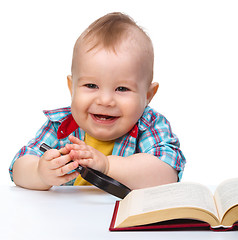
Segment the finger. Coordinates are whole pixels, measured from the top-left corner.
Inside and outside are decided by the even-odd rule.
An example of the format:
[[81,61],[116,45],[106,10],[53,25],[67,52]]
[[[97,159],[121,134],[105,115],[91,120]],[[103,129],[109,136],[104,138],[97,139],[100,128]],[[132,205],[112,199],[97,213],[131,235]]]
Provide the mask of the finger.
[[81,144],[85,144],[84,141],[83,141],[78,138],[71,135],[70,134],[69,139],[72,143],[79,144],[80,145]]
[[69,150],[65,147],[64,147],[60,149],[59,150],[59,151],[61,155],[65,155],[69,153],[71,151]]
[[66,144],[65,148],[69,151],[74,150],[88,150],[89,149],[87,145],[85,144],[81,145],[75,144]]
[[66,165],[55,170],[56,172],[56,176],[62,176],[66,175],[70,172],[74,170],[79,166],[78,162],[74,161],[73,162],[66,164]]
[[71,158],[75,160],[84,159],[90,159],[88,158],[92,159],[92,157],[93,157],[91,152],[90,151],[86,151],[76,150],[78,151],[72,150],[69,155],[70,155]]
[[53,170],[56,169],[57,169],[63,166],[68,163],[68,162],[72,160],[69,154],[65,155],[63,155],[57,158],[53,159],[50,163],[49,168]]
[[70,181],[78,177],[79,173],[76,171],[74,172],[73,172],[69,174],[63,175],[65,176],[60,177],[61,182],[60,186],[61,185]]
[[42,157],[45,159],[43,160],[50,161],[61,156],[59,151],[56,149],[51,149],[49,150],[48,150],[44,153]]
[[92,159],[81,159],[77,161],[79,165],[86,167],[90,167],[91,169],[93,166]]
[[63,176],[57,177],[57,178],[54,183],[53,185],[58,186],[59,186],[68,182],[78,177],[79,173],[76,171],[73,172],[69,174],[67,174]]
[[82,145],[74,144],[66,144],[65,147],[68,151],[70,151],[74,149],[75,150],[79,150],[81,146]]

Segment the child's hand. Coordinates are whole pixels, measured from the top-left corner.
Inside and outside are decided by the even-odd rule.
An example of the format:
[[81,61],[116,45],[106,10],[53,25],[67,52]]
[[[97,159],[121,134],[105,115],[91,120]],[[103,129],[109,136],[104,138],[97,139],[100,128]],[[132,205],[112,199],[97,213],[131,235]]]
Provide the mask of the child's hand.
[[[40,159],[38,165],[38,173],[41,179],[46,185],[51,186],[55,185],[58,186],[63,184],[75,178],[80,174],[76,171],[72,173],[68,174],[67,173],[77,168],[79,164],[75,161],[71,163],[67,164],[68,162],[72,160],[72,159],[69,154],[67,154],[67,150],[64,148],[60,150],[53,149],[46,151],[42,157]],[[62,153],[66,154],[62,156],[61,153]]]
[[85,144],[86,143],[82,141],[75,137],[71,135],[70,137],[69,135],[69,140],[74,144],[66,144],[65,148],[70,152],[69,154],[72,159],[78,162],[79,165],[89,167],[93,169],[97,170],[105,174],[107,174],[109,169],[109,162],[107,156],[106,156],[102,153],[94,148],[90,146]]

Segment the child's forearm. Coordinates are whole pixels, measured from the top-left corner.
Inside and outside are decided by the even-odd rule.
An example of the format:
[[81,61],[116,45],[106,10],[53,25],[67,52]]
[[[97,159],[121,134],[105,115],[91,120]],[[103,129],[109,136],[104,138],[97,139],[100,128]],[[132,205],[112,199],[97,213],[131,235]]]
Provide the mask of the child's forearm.
[[39,157],[32,155],[26,155],[16,160],[13,167],[13,179],[15,184],[21,187],[38,190],[47,190],[51,188],[51,186],[45,184],[41,179],[38,173],[37,169],[38,167]]
[[132,189],[136,189],[148,187],[170,183],[177,181],[178,177],[177,171],[167,164],[160,160],[156,157],[150,154],[143,153],[139,153],[128,157],[121,157],[112,155],[108,156],[109,162],[109,166],[108,175],[122,183]]

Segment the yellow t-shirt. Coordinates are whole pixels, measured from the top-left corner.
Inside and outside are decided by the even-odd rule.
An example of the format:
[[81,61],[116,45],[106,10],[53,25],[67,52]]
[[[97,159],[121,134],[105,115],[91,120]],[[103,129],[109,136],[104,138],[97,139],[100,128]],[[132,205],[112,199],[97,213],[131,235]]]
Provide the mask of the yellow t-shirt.
[[[85,135],[85,139],[84,140],[86,144],[94,148],[102,153],[107,156],[112,154],[113,149],[114,145],[114,141],[106,141],[108,142],[98,140],[92,137],[86,133]],[[82,178],[80,174],[76,179],[74,183],[74,185],[91,185],[91,184]]]

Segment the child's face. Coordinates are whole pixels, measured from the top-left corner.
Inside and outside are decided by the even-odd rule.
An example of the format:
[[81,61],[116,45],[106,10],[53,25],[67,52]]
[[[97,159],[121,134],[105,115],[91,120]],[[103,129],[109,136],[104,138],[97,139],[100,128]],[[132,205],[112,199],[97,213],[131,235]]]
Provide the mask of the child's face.
[[143,63],[144,59],[142,55],[131,48],[122,48],[116,54],[112,51],[97,48],[87,52],[83,48],[75,61],[77,62],[76,68],[73,72],[73,76],[68,76],[68,83],[72,98],[71,108],[74,119],[81,128],[90,135],[97,139],[104,141],[114,140],[122,136],[131,130],[141,116],[146,106],[150,101],[156,92],[158,87],[156,83],[150,84],[148,79],[148,74]]

